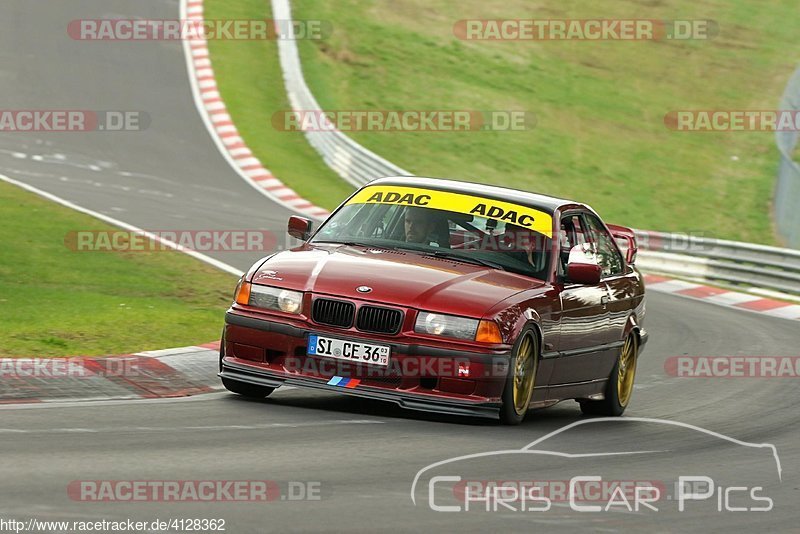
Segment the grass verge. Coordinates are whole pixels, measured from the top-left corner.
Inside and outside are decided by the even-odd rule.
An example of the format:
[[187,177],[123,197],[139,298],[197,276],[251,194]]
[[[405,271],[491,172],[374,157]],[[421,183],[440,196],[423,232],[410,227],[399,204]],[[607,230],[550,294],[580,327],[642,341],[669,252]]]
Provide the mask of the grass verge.
[[[588,202],[609,220],[647,229],[704,232],[717,237],[774,244],[770,207],[778,158],[771,132],[688,133],[667,129],[662,119],[669,110],[776,109],[786,82],[794,69],[800,46],[793,38],[796,3],[787,1],[721,3],[714,0],[633,3],[620,0],[592,4],[576,0],[544,0],[533,9],[527,0],[405,0],[389,3],[349,0],[333,4],[320,0],[293,2],[296,19],[317,18],[330,21],[335,29],[329,41],[301,41],[301,54],[308,82],[326,109],[525,109],[538,114],[537,128],[526,132],[427,134],[360,133],[353,136],[367,147],[415,173],[451,176],[510,185]],[[644,42],[495,42],[458,40],[453,33],[453,23],[464,18],[510,18],[585,19],[590,18],[715,19],[721,34],[712,40]]]
[[[307,81],[325,109],[401,109],[529,110],[538,115],[536,128],[522,132],[426,133],[357,132],[352,137],[380,155],[417,174],[454,177],[513,186],[588,202],[608,220],[647,229],[700,232],[717,237],[775,244],[770,212],[777,157],[771,133],[691,133],[670,131],[662,122],[666,112],[687,109],[775,109],[800,47],[794,36],[795,2],[784,0],[722,3],[712,0],[636,3],[614,0],[593,6],[577,0],[544,0],[533,7],[525,0],[399,0],[395,2],[306,0],[293,3],[295,18],[328,20],[335,27],[330,39],[299,43]],[[334,174],[323,168],[299,135],[272,131],[269,118],[274,110],[286,108],[275,43],[212,42],[212,56],[223,95],[255,152],[281,179],[324,206],[331,207],[350,190],[346,185],[333,186]],[[713,19],[719,24],[720,36],[706,41],[619,42],[465,42],[453,36],[453,23],[464,18],[515,18],[584,19],[588,18]],[[261,18],[269,14],[266,0],[206,0],[208,18]]]
[[65,235],[71,230],[111,230],[115,228],[88,216],[50,202],[8,184],[0,183],[0,290],[0,356],[91,356],[120,354],[203,343],[219,339],[224,311],[230,300],[235,278],[181,253],[172,251],[115,253],[107,252],[75,252],[65,245]]

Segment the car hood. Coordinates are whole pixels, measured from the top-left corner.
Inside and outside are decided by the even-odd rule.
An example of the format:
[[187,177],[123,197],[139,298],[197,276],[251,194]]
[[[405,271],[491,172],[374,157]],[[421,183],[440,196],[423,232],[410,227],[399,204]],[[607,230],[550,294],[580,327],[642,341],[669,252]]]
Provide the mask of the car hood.
[[[476,317],[481,317],[495,304],[521,291],[543,286],[544,282],[516,274],[451,260],[422,256],[412,252],[378,249],[356,246],[306,246],[279,253],[266,260],[253,275],[253,283],[322,294],[379,302],[387,304]],[[367,293],[358,292],[357,287],[367,286],[373,289]]]

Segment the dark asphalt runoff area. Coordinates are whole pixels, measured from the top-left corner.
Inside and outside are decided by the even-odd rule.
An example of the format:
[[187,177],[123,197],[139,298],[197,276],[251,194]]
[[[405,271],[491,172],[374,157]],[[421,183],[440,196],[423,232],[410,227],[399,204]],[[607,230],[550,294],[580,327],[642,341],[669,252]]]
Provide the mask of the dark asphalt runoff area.
[[[224,519],[226,533],[309,531],[580,532],[694,532],[797,531],[800,449],[797,378],[675,378],[665,372],[665,362],[672,356],[798,356],[798,323],[652,292],[648,297],[647,327],[652,337],[640,360],[632,403],[623,420],[588,424],[573,401],[532,413],[519,427],[503,427],[491,422],[404,411],[394,406],[327,393],[283,388],[264,401],[250,401],[225,393],[172,400],[0,406],[0,520],[145,521],[180,519]],[[267,229],[282,234],[289,212],[258,194],[233,171],[218,152],[194,106],[181,43],[83,43],[68,38],[67,22],[81,18],[178,18],[178,2],[161,0],[6,0],[0,6],[0,88],[5,109],[145,110],[153,119],[147,131],[43,134],[0,133],[0,173],[88,208],[146,229]],[[472,481],[548,481],[551,489],[578,476],[599,476],[605,481],[648,481],[661,489],[661,498],[636,511],[619,505],[602,511],[577,511],[552,492],[549,509],[519,511],[521,498],[487,510],[480,500],[457,512],[432,509],[457,502],[457,484],[433,475]],[[98,501],[77,489],[83,481],[270,481],[269,501],[233,502]],[[710,477],[715,488],[695,487],[708,498],[679,501],[674,483],[679,476]],[[579,424],[536,445],[550,454],[521,454],[521,448],[574,422]],[[210,254],[243,270],[250,266],[254,254]],[[494,451],[506,451],[425,469],[438,461]],[[609,499],[591,498],[582,505],[605,505]],[[777,458],[770,449],[749,444],[774,444]]]

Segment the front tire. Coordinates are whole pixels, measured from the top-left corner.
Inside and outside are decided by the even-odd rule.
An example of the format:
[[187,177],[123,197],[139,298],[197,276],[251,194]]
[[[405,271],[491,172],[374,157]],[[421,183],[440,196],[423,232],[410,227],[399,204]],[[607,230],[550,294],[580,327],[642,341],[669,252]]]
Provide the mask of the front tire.
[[503,424],[512,425],[517,425],[522,422],[527,412],[534,390],[536,374],[538,369],[539,347],[538,338],[535,332],[531,330],[525,330],[515,344],[502,397],[502,405],[500,411],[500,420]]
[[[263,386],[259,386],[232,380],[225,378],[221,378],[222,384],[227,390],[245,397],[255,399],[263,399],[270,395],[276,388]],[[219,355],[219,371],[223,372],[223,359],[225,355],[225,329],[223,328],[220,344]]]
[[607,384],[604,401],[581,401],[580,406],[583,413],[588,415],[621,416],[629,404],[632,395],[638,356],[639,343],[636,334],[631,332],[624,343],[610,376]]
[[230,379],[222,378],[222,383],[227,390],[245,397],[255,399],[263,399],[270,395],[275,389],[274,387],[259,386],[231,380]]

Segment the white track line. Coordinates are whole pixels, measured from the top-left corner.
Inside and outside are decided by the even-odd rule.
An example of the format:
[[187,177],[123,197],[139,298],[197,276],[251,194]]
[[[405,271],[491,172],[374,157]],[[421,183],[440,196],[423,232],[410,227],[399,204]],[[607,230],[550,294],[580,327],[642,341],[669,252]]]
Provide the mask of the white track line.
[[218,269],[237,276],[241,276],[243,271],[199,252],[192,250],[188,250],[173,242],[157,235],[132,225],[81,206],[35,187],[0,174],[0,180],[28,191],[68,208],[88,215],[120,228],[143,235],[169,248],[186,254]]
[[341,419],[337,420],[326,420],[302,422],[292,422],[282,423],[278,422],[247,425],[218,425],[196,426],[166,426],[162,427],[146,426],[98,427],[93,428],[85,427],[73,427],[29,429],[0,428],[0,434],[73,434],[78,433],[87,434],[131,432],[140,433],[173,432],[252,430],[263,430],[293,428],[374,424],[386,424],[384,420],[358,419]]

